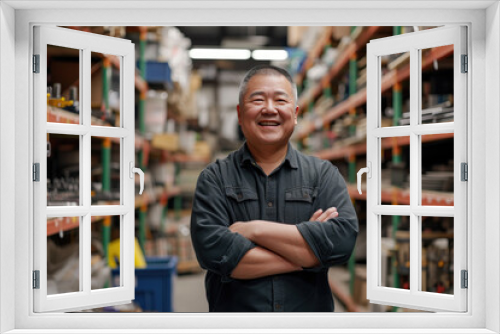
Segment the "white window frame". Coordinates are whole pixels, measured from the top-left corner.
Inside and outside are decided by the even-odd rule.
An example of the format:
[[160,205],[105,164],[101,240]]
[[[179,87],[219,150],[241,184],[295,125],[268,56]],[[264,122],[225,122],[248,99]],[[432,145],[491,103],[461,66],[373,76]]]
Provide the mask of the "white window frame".
[[[135,287],[133,262],[134,254],[135,207],[135,187],[133,174],[135,141],[134,101],[135,49],[134,44],[127,40],[50,26],[34,26],[34,54],[39,55],[39,73],[33,73],[34,97],[34,162],[39,164],[39,181],[33,184],[34,218],[34,269],[39,271],[39,289],[34,290],[34,312],[65,311],[80,310],[96,307],[130,303],[134,298]],[[52,45],[79,50],[79,78],[80,120],[79,124],[68,124],[47,122],[47,102],[46,98],[47,74],[47,45]],[[64,293],[48,295],[47,278],[47,218],[79,217],[79,292]],[[80,144],[79,148],[79,206],[47,206],[47,167],[46,138],[47,134],[61,134],[78,136]],[[96,215],[103,216],[120,216],[120,244],[121,262],[118,286],[92,290],[91,285],[91,218]],[[115,127],[96,126],[91,124],[91,52],[96,52],[116,57],[120,65],[120,125]],[[91,140],[93,136],[119,139],[120,161],[120,201],[118,205],[91,205]]]
[[[145,1],[140,6],[163,7],[151,10],[118,9],[124,6],[135,6],[132,2],[29,2],[5,1],[0,4],[0,42],[2,46],[0,56],[1,81],[0,92],[1,102],[0,143],[1,220],[0,277],[0,330],[18,333],[36,333],[48,328],[52,332],[71,332],[68,328],[85,328],[94,333],[110,332],[114,329],[127,329],[128,333],[143,333],[161,329],[166,333],[204,332],[203,327],[214,333],[236,331],[229,328],[250,328],[263,332],[308,332],[413,333],[417,327],[421,333],[492,333],[500,331],[499,275],[500,271],[499,251],[500,237],[499,222],[500,216],[500,176],[498,172],[500,157],[499,114],[500,64],[500,12],[497,1],[476,2],[472,1],[460,2],[435,1],[431,2],[365,2],[283,1],[194,2],[170,1],[162,3]],[[468,292],[469,312],[461,314],[450,313],[422,314],[272,314],[221,315],[217,314],[33,314],[31,276],[32,260],[29,254],[33,243],[31,225],[33,204],[26,200],[32,191],[31,175],[32,137],[33,130],[31,105],[26,96],[31,96],[30,79],[31,33],[33,24],[77,25],[330,25],[410,25],[464,24],[469,27],[469,55],[470,59],[468,132],[472,135],[468,144],[470,155],[469,176],[471,181],[467,196],[471,199],[468,212],[470,242],[468,247],[469,287]],[[9,85],[15,76],[15,89]],[[15,188],[15,199],[6,199],[12,195]],[[60,5],[78,9],[61,9]],[[485,254],[491,254],[486,265]],[[10,136],[15,135],[14,146]],[[103,6],[115,10],[102,10]]]

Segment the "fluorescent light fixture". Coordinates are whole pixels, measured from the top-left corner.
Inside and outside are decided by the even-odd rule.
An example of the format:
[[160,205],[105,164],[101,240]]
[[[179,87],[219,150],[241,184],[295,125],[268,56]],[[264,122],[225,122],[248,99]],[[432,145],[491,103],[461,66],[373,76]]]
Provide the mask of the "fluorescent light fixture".
[[250,50],[244,49],[225,49],[221,48],[217,49],[201,48],[194,48],[189,51],[189,56],[193,59],[215,59],[238,60],[245,60],[250,58],[251,54]]
[[256,60],[284,60],[288,58],[288,52],[285,50],[254,50],[252,53],[252,58]]

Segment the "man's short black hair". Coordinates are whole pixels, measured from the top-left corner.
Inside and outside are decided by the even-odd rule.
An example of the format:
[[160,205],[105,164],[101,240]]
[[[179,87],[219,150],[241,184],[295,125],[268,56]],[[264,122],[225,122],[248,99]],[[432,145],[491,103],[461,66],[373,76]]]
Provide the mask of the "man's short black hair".
[[296,85],[293,80],[292,77],[288,71],[284,69],[270,64],[264,65],[258,65],[249,70],[245,75],[239,86],[239,103],[241,107],[243,101],[243,97],[246,91],[248,82],[253,76],[260,75],[281,75],[287,79],[290,83],[292,87],[293,96],[295,104],[297,104],[297,97],[298,99],[297,89]]

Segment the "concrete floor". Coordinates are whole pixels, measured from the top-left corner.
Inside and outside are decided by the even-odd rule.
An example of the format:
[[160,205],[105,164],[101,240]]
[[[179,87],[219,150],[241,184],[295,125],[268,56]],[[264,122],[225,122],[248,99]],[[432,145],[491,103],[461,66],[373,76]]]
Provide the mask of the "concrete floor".
[[205,295],[205,288],[204,283],[205,271],[193,274],[186,274],[177,276],[174,280],[173,308],[174,312],[208,312],[208,304]]

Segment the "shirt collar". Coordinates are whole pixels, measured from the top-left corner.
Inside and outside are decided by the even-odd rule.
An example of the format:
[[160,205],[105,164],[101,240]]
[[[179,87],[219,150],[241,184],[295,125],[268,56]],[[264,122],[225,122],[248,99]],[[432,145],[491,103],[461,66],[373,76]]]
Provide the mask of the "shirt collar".
[[[240,165],[243,166],[247,164],[251,164],[252,165],[256,164],[254,159],[249,149],[248,148],[247,143],[245,142],[242,147],[238,150],[240,155]],[[287,152],[284,163],[288,163],[288,164],[291,168],[296,169],[298,168],[297,159],[297,151],[293,148],[291,144],[289,143]]]

